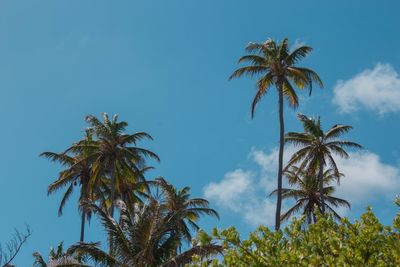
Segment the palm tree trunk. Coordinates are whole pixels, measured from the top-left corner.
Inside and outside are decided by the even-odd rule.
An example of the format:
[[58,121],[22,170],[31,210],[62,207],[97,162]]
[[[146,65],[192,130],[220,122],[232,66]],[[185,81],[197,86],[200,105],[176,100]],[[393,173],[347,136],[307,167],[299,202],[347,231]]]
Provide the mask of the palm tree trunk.
[[84,238],[85,224],[85,217],[86,213],[83,207],[82,211],[81,220],[81,227],[80,238],[80,242],[84,242]]
[[115,192],[116,188],[115,173],[115,168],[114,161],[111,165],[110,179],[111,181],[111,189],[110,202],[111,200],[110,209],[110,215],[113,219],[114,215],[114,210]]
[[275,226],[275,230],[279,230],[280,228],[281,207],[282,197],[282,177],[283,163],[284,141],[284,130],[283,97],[282,84],[280,81],[277,86],[278,87],[279,101],[279,110],[280,132],[280,137],[279,152],[278,171],[278,175],[277,180],[278,184],[277,189],[277,205],[276,209]]
[[[115,162],[113,161],[112,160],[111,167],[110,177],[111,181],[111,191],[110,202],[111,200],[110,209],[110,217],[113,218],[114,218],[114,210],[115,192],[116,188],[115,173]],[[112,255],[113,255],[113,247],[112,236],[110,233],[109,238],[109,254]]]
[[318,175],[319,185],[319,189],[321,205],[321,213],[324,214],[325,214],[325,210],[324,195],[323,188],[324,190],[323,177],[323,172],[324,164],[323,160],[320,160],[319,165],[319,171]]
[[315,212],[312,213],[314,224],[317,222],[317,218],[316,217]]

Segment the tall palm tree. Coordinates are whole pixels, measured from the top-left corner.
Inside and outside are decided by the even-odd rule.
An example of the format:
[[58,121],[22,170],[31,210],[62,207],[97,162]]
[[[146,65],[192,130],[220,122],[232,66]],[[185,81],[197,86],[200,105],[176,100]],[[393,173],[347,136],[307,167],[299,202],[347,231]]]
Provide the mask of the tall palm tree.
[[36,267],[88,267],[90,266],[86,265],[79,260],[77,256],[64,251],[63,246],[63,242],[62,242],[57,246],[57,250],[52,247],[51,248],[48,257],[48,262],[44,259],[40,253],[38,252],[33,253],[33,256],[35,260],[33,266]]
[[[141,170],[145,165],[145,157],[152,158],[159,161],[159,157],[154,153],[149,150],[137,147],[136,144],[143,139],[153,139],[150,135],[144,132],[140,132],[132,134],[126,134],[125,130],[128,125],[125,121],[118,122],[118,115],[115,115],[110,119],[107,113],[103,113],[103,122],[94,116],[88,115],[86,120],[97,139],[90,142],[79,142],[71,147],[70,151],[78,152],[85,150],[90,149],[91,153],[88,157],[93,163],[91,185],[98,183],[99,179],[105,176],[109,177],[110,182],[109,209],[110,216],[114,218],[114,208],[116,199],[121,197],[122,192],[128,187],[139,182],[143,183],[146,180],[141,175]],[[113,245],[110,241],[110,253],[113,253]]]
[[158,266],[170,267],[171,266],[183,266],[191,261],[192,255],[198,255],[204,257],[215,254],[221,253],[221,247],[213,244],[199,245],[195,245],[180,254],[179,249],[180,240],[182,237],[178,224],[178,216],[169,216],[171,211],[164,205],[151,196],[145,204],[138,204],[132,215],[132,210],[126,208],[125,203],[121,200],[116,203],[119,207],[121,215],[120,219],[118,223],[100,208],[93,204],[89,204],[100,218],[106,230],[111,237],[109,241],[113,243],[114,249],[114,253],[107,253],[100,248],[98,243],[79,243],[73,246],[69,249],[70,253],[77,253],[90,259],[100,266],[115,266],[126,267],[135,266],[139,267]]
[[323,181],[323,175],[325,166],[329,165],[333,172],[338,176],[341,175],[339,171],[333,156],[336,155],[347,159],[349,156],[345,149],[348,148],[355,148],[360,149],[363,147],[357,143],[346,140],[340,140],[339,137],[352,129],[352,127],[347,125],[334,125],[326,132],[322,131],[320,118],[312,119],[302,114],[298,114],[298,118],[303,123],[304,133],[290,132],[285,136],[285,142],[292,144],[300,148],[297,152],[293,154],[287,165],[289,167],[299,163],[299,170],[306,170],[311,174],[318,173],[321,207],[322,207],[321,212],[325,213]]
[[309,94],[311,95],[313,82],[315,82],[322,88],[323,84],[318,74],[311,69],[297,66],[297,63],[308,55],[313,49],[308,46],[300,46],[289,52],[288,41],[286,37],[282,42],[278,43],[271,39],[268,40],[263,43],[250,43],[246,48],[248,55],[243,56],[239,59],[239,63],[245,62],[250,64],[248,66],[242,67],[233,72],[229,79],[240,77],[246,75],[252,77],[255,75],[259,77],[257,81],[257,92],[253,100],[251,108],[251,114],[253,119],[256,105],[274,84],[277,90],[279,98],[279,107],[280,137],[277,183],[278,181],[277,205],[275,221],[275,228],[277,231],[280,227],[281,199],[283,161],[284,141],[284,107],[283,103],[285,97],[291,107],[296,108],[299,104],[297,95],[293,86],[294,85],[300,89],[309,88]]
[[[57,180],[50,184],[48,188],[48,194],[52,194],[65,187],[68,187],[62,198],[58,211],[58,215],[61,216],[66,203],[73,192],[75,186],[80,185],[80,192],[79,203],[93,201],[93,190],[97,188],[90,187],[91,172],[92,164],[91,160],[87,157],[90,153],[90,149],[86,148],[76,153],[69,154],[68,152],[59,153],[49,152],[44,152],[39,155],[45,157],[54,162],[59,163],[66,168],[60,172]],[[84,242],[85,219],[90,219],[91,213],[89,210],[85,210],[80,203],[78,206],[81,212],[81,218],[80,241]],[[88,142],[92,142],[92,136],[90,131],[86,131],[86,135],[82,143]]]
[[[350,204],[348,201],[332,196],[336,188],[330,184],[334,182],[338,181],[342,174],[337,175],[335,171],[331,169],[325,170],[323,174],[323,192],[325,196],[325,202],[321,201],[319,185],[320,183],[316,173],[308,173],[307,171],[301,170],[297,166],[293,166],[284,172],[290,185],[295,186],[295,188],[282,188],[282,199],[295,199],[297,203],[281,216],[281,221],[287,220],[296,213],[302,210],[302,214],[306,216],[308,224],[315,223],[316,221],[316,208],[322,213],[323,206],[333,214],[335,218],[340,219],[339,214],[333,209],[342,206],[350,208]],[[271,194],[276,194],[278,190],[274,190]]]

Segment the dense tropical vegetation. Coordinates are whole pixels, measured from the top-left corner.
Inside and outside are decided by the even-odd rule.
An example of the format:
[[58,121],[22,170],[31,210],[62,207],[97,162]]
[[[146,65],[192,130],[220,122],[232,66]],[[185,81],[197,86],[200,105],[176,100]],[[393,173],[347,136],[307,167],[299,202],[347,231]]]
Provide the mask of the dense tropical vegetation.
[[[224,258],[220,260],[214,260],[210,265],[199,262],[191,266],[236,266],[240,267],[255,266],[376,266],[400,266],[400,211],[394,219],[392,226],[385,226],[381,224],[370,208],[354,224],[345,219],[338,223],[331,217],[323,216],[319,213],[315,224],[304,227],[305,217],[294,221],[282,231],[272,231],[267,227],[261,226],[249,235],[249,239],[242,240],[239,233],[234,227],[224,230],[214,229],[212,236],[202,238],[212,241],[219,240],[224,248]],[[400,198],[396,202],[400,207]]]
[[[233,227],[224,230],[214,229],[210,235],[202,230],[199,222],[202,217],[220,218],[218,214],[206,199],[191,197],[189,187],[177,188],[163,177],[149,179],[147,171],[152,169],[150,163],[161,161],[156,153],[141,146],[142,141],[152,141],[152,136],[145,132],[127,133],[128,123],[104,113],[101,120],[92,114],[86,117],[87,127],[83,138],[70,145],[60,152],[44,152],[39,155],[62,166],[56,178],[47,188],[48,195],[64,190],[58,209],[59,217],[75,189],[80,191],[77,206],[81,216],[79,241],[64,249],[62,241],[56,248],[51,248],[47,258],[39,252],[33,252],[33,265],[39,267],[86,266],[142,267],[159,266],[169,267],[178,266],[400,266],[400,212],[395,218],[392,226],[383,226],[369,208],[355,224],[340,216],[337,209],[341,207],[350,207],[351,202],[333,195],[341,179],[352,179],[339,171],[334,157],[349,158],[349,149],[361,149],[361,145],[355,142],[340,139],[342,135],[350,131],[352,126],[337,124],[323,132],[320,117],[310,118],[302,114],[297,115],[305,132],[285,132],[284,119],[284,98],[293,109],[299,107],[299,98],[294,88],[309,89],[310,96],[314,82],[322,88],[323,84],[318,74],[311,69],[296,65],[312,51],[311,47],[303,45],[290,50],[288,39],[278,42],[270,39],[262,43],[251,43],[245,48],[249,54],[239,58],[239,63],[250,63],[233,72],[230,79],[246,76],[258,76],[256,93],[251,106],[251,114],[253,118],[256,106],[273,85],[277,89],[278,99],[280,132],[277,179],[277,187],[269,194],[276,197],[275,232],[262,225],[246,239],[242,240],[238,231]],[[11,267],[14,258],[31,234],[29,227],[25,233],[16,232],[5,252],[0,248],[0,267]],[[100,220],[107,237],[107,244],[85,240],[85,228],[93,216]],[[293,145],[298,149],[284,167],[283,156],[285,143]],[[288,201],[292,206],[282,214],[281,210],[282,200]],[[281,230],[281,223],[290,220],[288,226]],[[283,187],[283,177],[287,178],[287,186]],[[395,202],[400,207],[400,198]]]

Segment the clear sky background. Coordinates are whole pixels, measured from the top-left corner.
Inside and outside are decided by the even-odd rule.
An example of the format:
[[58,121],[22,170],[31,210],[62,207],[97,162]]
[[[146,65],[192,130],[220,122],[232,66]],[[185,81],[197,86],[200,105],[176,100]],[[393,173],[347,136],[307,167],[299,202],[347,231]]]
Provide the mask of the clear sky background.
[[[101,1],[21,1],[1,0],[0,5],[0,112],[2,119],[0,134],[0,199],[1,203],[0,242],[10,239],[14,227],[22,229],[27,222],[34,233],[14,263],[20,266],[32,266],[34,250],[47,255],[49,248],[64,240],[66,247],[78,240],[80,223],[75,194],[67,205],[64,216],[56,217],[61,194],[46,196],[47,185],[56,178],[60,167],[37,156],[44,151],[62,151],[83,135],[85,115],[91,114],[100,116],[101,112],[118,113],[121,119],[129,122],[129,131],[147,131],[153,135],[155,141],[142,144],[159,154],[161,161],[147,179],[162,175],[178,187],[191,186],[193,196],[207,197],[222,216],[220,221],[207,219],[200,223],[205,229],[235,225],[245,235],[260,223],[272,225],[275,202],[265,197],[275,185],[278,130],[277,97],[274,90],[259,104],[254,121],[250,119],[250,103],[255,92],[254,79],[227,80],[248,42],[261,42],[270,37],[278,39],[288,36],[293,46],[304,43],[314,47],[313,54],[302,64],[316,69],[326,85],[323,90],[315,89],[311,98],[306,92],[301,93],[301,104],[297,111],[312,116],[320,115],[324,129],[339,123],[352,125],[355,129],[346,136],[367,148],[361,152],[352,152],[350,160],[338,162],[346,175],[337,194],[353,202],[351,211],[342,210],[342,214],[355,218],[370,204],[384,224],[390,224],[396,209],[392,203],[396,194],[400,192],[400,152],[399,141],[400,123],[400,46],[398,1],[222,1],[209,0]],[[296,118],[296,112],[286,108],[286,131],[300,131],[301,127]],[[91,241],[103,240],[103,231],[94,219],[86,237]]]

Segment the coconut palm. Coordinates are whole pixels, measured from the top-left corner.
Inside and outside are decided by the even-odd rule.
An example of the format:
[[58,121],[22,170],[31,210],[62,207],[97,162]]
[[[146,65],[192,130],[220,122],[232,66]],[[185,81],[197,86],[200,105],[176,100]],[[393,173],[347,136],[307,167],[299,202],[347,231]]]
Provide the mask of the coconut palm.
[[285,142],[292,144],[300,148],[298,151],[293,154],[287,165],[287,168],[296,164],[299,163],[299,170],[303,171],[306,170],[311,174],[318,173],[320,195],[321,207],[321,212],[325,213],[323,180],[323,175],[325,166],[329,166],[338,177],[341,174],[333,157],[335,155],[344,158],[348,158],[349,156],[345,149],[348,148],[355,148],[360,149],[362,146],[354,142],[346,140],[340,140],[339,137],[352,129],[352,127],[347,125],[334,125],[326,132],[322,131],[320,118],[312,119],[302,114],[298,114],[298,118],[303,123],[304,133],[290,132],[285,136]]
[[[116,199],[120,198],[123,191],[139,182],[143,184],[145,180],[141,174],[141,170],[145,165],[145,158],[148,157],[159,161],[158,155],[146,149],[140,148],[136,146],[139,141],[145,139],[153,140],[150,135],[144,132],[129,134],[124,133],[128,123],[123,121],[119,122],[116,114],[110,119],[107,113],[103,113],[103,122],[94,116],[90,115],[85,118],[89,125],[89,129],[93,132],[96,139],[89,142],[79,142],[73,145],[69,150],[75,153],[79,153],[83,150],[89,150],[92,152],[86,157],[93,162],[92,167],[92,175],[90,185],[92,186],[96,184],[105,176],[109,179],[109,188],[104,188],[103,192],[109,192],[108,197],[102,199],[103,206],[108,208],[111,217],[114,217],[114,203]],[[110,242],[110,252],[112,252],[112,242]]]
[[[90,154],[90,149],[86,148],[81,150],[77,153],[68,154],[67,152],[60,153],[46,152],[41,153],[40,156],[45,157],[54,162],[59,163],[66,168],[60,172],[57,180],[50,184],[48,188],[48,194],[52,194],[60,190],[65,187],[68,187],[62,198],[58,211],[58,215],[61,216],[66,203],[73,192],[75,186],[80,185],[80,192],[79,203],[93,201],[93,191],[98,188],[91,188],[90,183],[92,163],[90,159],[86,157]],[[78,206],[81,212],[81,221],[80,242],[84,241],[85,219],[90,220],[91,213],[89,210],[85,210],[80,204]],[[87,129],[86,135],[82,143],[88,142],[92,142],[92,137],[91,132]]]
[[100,218],[104,226],[110,237],[110,241],[113,245],[113,253],[107,253],[100,248],[98,243],[79,243],[73,246],[69,249],[70,253],[77,253],[90,259],[96,263],[96,266],[115,266],[122,267],[135,266],[139,267],[158,266],[183,266],[191,261],[193,255],[198,255],[202,257],[219,253],[221,252],[221,247],[213,244],[201,245],[197,245],[193,246],[181,254],[179,248],[182,237],[181,230],[179,226],[179,212],[174,216],[170,216],[171,211],[157,199],[151,197],[143,204],[137,203],[136,208],[132,215],[132,210],[128,209],[122,199],[116,202],[119,208],[121,214],[119,224],[110,216],[100,208],[93,204],[89,204]]
[[80,261],[76,255],[69,254],[68,252],[64,252],[63,247],[63,242],[62,242],[58,245],[57,249],[51,248],[48,257],[48,262],[44,259],[40,253],[38,252],[33,253],[33,258],[34,256],[35,261],[33,265],[35,267],[84,267],[88,267],[90,266],[84,264]]
[[109,114],[103,113],[103,122],[94,116],[90,115],[86,117],[86,121],[89,123],[90,127],[97,139],[90,142],[78,142],[69,149],[75,152],[79,152],[86,149],[91,149],[91,153],[87,157],[93,161],[93,176],[92,183],[94,183],[104,175],[108,176],[110,181],[110,216],[114,217],[114,202],[128,184],[132,185],[145,179],[141,174],[141,170],[144,166],[145,158],[148,157],[159,161],[158,155],[148,150],[142,148],[136,147],[137,142],[143,139],[153,139],[150,135],[144,132],[140,132],[132,134],[125,134],[124,131],[128,124],[124,121],[118,122],[118,116],[114,115],[110,121]]
[[192,241],[191,229],[197,231],[201,228],[197,224],[197,222],[202,215],[206,215],[219,218],[218,213],[209,207],[209,203],[207,200],[200,198],[191,198],[189,193],[190,189],[189,187],[185,187],[179,190],[163,178],[158,178],[155,183],[161,190],[164,199],[161,203],[165,209],[169,211],[170,220],[176,221],[176,228],[182,233],[183,237],[188,243]]
[[[341,173],[337,174],[334,170],[330,169],[324,171],[323,176],[323,190],[325,202],[321,201],[319,186],[319,180],[315,172],[314,174],[301,170],[297,166],[292,166],[290,169],[285,171],[284,173],[290,185],[294,186],[294,188],[282,188],[282,199],[293,199],[297,201],[293,206],[281,216],[281,221],[287,220],[296,213],[301,212],[307,219],[308,224],[315,223],[316,221],[316,208],[321,212],[323,211],[322,205],[337,219],[341,218],[334,208],[337,208],[343,206],[350,208],[350,203],[346,200],[335,197],[332,195],[335,191],[335,187],[331,183],[338,182],[339,178],[343,176]],[[274,190],[271,194],[276,194],[278,190]]]
[[277,181],[278,183],[277,204],[275,226],[277,231],[280,227],[281,197],[283,162],[284,138],[284,107],[283,103],[285,97],[291,107],[296,108],[299,104],[298,97],[293,86],[295,85],[298,89],[309,88],[309,94],[311,95],[313,81],[323,88],[323,84],[317,73],[311,69],[297,66],[298,62],[306,57],[313,49],[308,46],[300,46],[289,52],[288,41],[286,37],[282,42],[278,43],[270,39],[263,43],[251,43],[245,48],[250,54],[243,56],[239,59],[239,63],[245,62],[250,64],[248,66],[242,67],[233,72],[229,79],[240,77],[246,75],[252,77],[255,75],[259,77],[257,81],[257,92],[253,100],[251,108],[251,114],[254,118],[255,107],[261,99],[269,90],[274,85],[277,89],[279,100],[280,141],[279,150],[278,173]]

